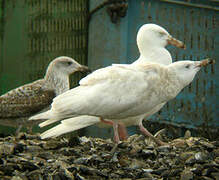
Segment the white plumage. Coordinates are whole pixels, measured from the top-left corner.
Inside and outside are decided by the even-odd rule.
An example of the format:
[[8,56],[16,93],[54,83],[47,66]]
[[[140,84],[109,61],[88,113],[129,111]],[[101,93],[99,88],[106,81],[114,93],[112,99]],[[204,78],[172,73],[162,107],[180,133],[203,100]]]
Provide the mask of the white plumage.
[[[148,63],[136,65],[131,65],[127,67],[112,66],[98,70],[81,80],[80,86],[64,93],[55,98],[53,101],[51,110],[33,117],[30,119],[50,119],[46,122],[52,122],[66,119],[63,124],[67,123],[72,124],[70,118],[82,115],[90,115],[99,117],[104,119],[108,118],[114,120],[119,120],[133,116],[141,115],[145,113],[145,111],[149,111],[159,104],[167,101],[173,98],[186,86],[191,82],[203,63],[199,61],[184,61],[180,62],[177,62],[167,66],[156,64]],[[43,138],[52,136],[47,132],[42,135]],[[80,122],[85,126],[88,122],[84,123]],[[99,76],[100,72],[104,76]],[[97,120],[93,119],[93,123]],[[53,132],[49,130],[51,134]]]
[[[104,118],[111,118],[115,119],[124,118],[128,116],[133,116],[141,114],[143,108],[150,109],[155,102],[151,101],[151,105],[142,106],[144,103],[144,99],[138,94],[143,94],[147,90],[148,92],[153,91],[152,84],[160,83],[160,76],[158,73],[160,66],[148,64],[144,66],[142,65],[137,68],[136,66],[122,67],[116,66],[112,66],[98,70],[91,74],[86,77],[80,81],[80,86],[68,91],[54,99],[53,104],[53,110],[46,113],[46,118],[55,119],[64,117],[68,116],[72,117],[82,115],[92,115],[99,116]],[[41,114],[41,118],[44,119],[44,118]],[[137,87],[132,89],[131,87]],[[154,81],[157,83],[152,83]],[[74,99],[74,102],[71,101]],[[135,109],[134,111],[131,109]]]

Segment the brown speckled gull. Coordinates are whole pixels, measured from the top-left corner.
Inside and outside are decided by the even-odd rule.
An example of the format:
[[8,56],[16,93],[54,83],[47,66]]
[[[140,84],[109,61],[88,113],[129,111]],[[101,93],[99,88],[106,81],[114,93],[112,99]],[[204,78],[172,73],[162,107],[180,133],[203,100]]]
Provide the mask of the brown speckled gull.
[[81,65],[71,58],[66,56],[62,56],[54,59],[49,65],[46,73],[43,79],[37,80],[31,83],[22,86],[12,90],[0,96],[0,124],[4,125],[13,126],[15,127],[27,122],[26,120],[31,116],[47,108],[51,103],[53,98],[58,95],[66,91],[70,88],[69,83],[69,75],[77,71],[88,71],[88,67]]

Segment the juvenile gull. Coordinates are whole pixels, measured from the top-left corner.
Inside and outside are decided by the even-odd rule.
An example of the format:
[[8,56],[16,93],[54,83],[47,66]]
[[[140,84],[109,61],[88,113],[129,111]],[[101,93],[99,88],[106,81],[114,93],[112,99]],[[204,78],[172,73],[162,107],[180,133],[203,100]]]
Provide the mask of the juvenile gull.
[[[204,60],[202,61],[184,61],[176,62],[166,66],[154,63],[146,63],[137,65],[121,66],[111,66],[97,70],[80,81],[80,86],[70,90],[54,98],[50,110],[32,117],[31,119],[48,119],[47,122],[51,123],[63,120],[62,123],[66,126],[71,126],[71,123],[64,123],[67,122],[75,122],[69,120],[72,118],[83,115],[87,115],[96,116],[103,119],[109,119],[113,120],[113,126],[117,139],[115,139],[117,143],[119,142],[118,129],[118,124],[117,120],[121,120],[126,118],[141,115],[155,107],[159,104],[166,102],[176,97],[177,94],[186,86],[191,83],[196,74],[200,69],[202,67],[212,62],[208,60]],[[45,132],[41,136],[42,138],[55,137],[59,135],[58,126],[55,127]],[[129,88],[134,86],[136,88]]]
[[31,122],[26,121],[29,117],[43,110],[48,107],[51,103],[53,98],[58,95],[70,89],[69,82],[69,75],[77,71],[87,71],[88,69],[87,67],[80,64],[71,58],[66,56],[62,56],[58,57],[51,62],[48,67],[44,78],[22,86],[12,90],[0,96],[0,124],[5,125],[12,126],[18,126],[24,124],[30,125]]
[[[165,47],[166,45],[171,44],[181,48],[185,48],[185,45],[181,41],[177,40],[170,35],[165,29],[155,24],[144,24],[139,30],[137,36],[137,43],[140,53],[140,57],[132,64],[136,64],[135,65],[147,62],[152,62],[167,65],[172,63],[171,55]],[[99,127],[105,127],[104,123],[100,123],[100,118],[88,116],[82,116],[70,120],[75,122],[72,126],[66,127],[62,129],[62,134],[76,130],[94,124],[98,123]],[[122,125],[128,126],[132,125],[136,125],[136,122],[139,122],[139,119],[143,120],[144,117],[148,117],[155,113],[161,109],[165,103],[161,103],[163,104],[158,105],[150,111],[142,115],[135,117],[129,117],[123,120],[119,124],[119,131],[121,138],[126,139],[126,128]],[[108,120],[101,120],[101,122],[105,122],[105,124],[113,124],[112,121],[107,119]],[[40,124],[41,127],[47,125],[47,123]],[[148,131],[148,135],[153,138],[153,137]]]

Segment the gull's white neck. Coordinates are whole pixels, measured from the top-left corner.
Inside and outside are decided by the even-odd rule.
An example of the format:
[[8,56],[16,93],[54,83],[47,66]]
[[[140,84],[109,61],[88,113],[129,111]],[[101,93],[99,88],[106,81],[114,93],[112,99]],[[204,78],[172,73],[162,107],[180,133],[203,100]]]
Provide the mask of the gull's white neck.
[[172,58],[168,50],[163,47],[154,47],[146,46],[143,48],[139,48],[140,54],[139,58],[132,64],[135,64],[149,62],[157,63],[165,65],[168,65],[172,63]]
[[68,74],[64,74],[61,72],[57,70],[53,69],[54,70],[47,71],[47,72],[44,78],[46,81],[46,86],[47,88],[55,90],[56,95],[60,95],[61,94],[68,90],[69,90],[70,86],[69,81],[69,76]]

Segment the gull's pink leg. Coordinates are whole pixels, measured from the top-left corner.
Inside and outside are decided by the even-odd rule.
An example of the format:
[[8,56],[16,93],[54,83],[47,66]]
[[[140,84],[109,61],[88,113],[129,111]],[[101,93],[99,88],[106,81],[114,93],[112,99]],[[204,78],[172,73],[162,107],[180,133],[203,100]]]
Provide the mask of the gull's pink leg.
[[103,120],[105,119],[100,118],[100,121],[106,124],[113,126],[113,121],[107,120]]
[[103,120],[105,119],[100,118],[100,121],[106,124],[112,125],[114,130],[114,139],[117,144],[118,144],[120,140],[119,136],[118,129],[119,126],[117,122],[108,120]]
[[125,140],[128,139],[128,135],[126,126],[122,123],[118,123],[118,131],[119,137],[121,140]]
[[116,144],[119,144],[120,140],[118,130],[118,123],[113,121],[114,137],[114,141],[115,139]]
[[153,141],[159,145],[165,145],[168,143],[165,143],[160,140],[156,138],[143,126],[142,122],[140,122],[139,127],[141,132],[146,136],[150,137]]
[[[117,130],[119,138],[119,139],[124,140],[125,140],[129,137],[128,136],[127,130],[124,124],[122,123],[117,123],[118,127],[116,128],[119,130]],[[101,118],[100,117],[101,122],[102,122],[109,125],[113,126],[114,122],[115,121],[105,120]],[[114,137],[116,137],[115,134],[115,130],[114,133]]]
[[106,124],[112,125],[114,130],[114,140],[116,143],[114,147],[112,149],[110,153],[111,153],[113,156],[116,151],[118,145],[120,141],[118,130],[119,130],[119,126],[117,122],[113,121],[105,120],[101,118],[100,117],[100,121]]

